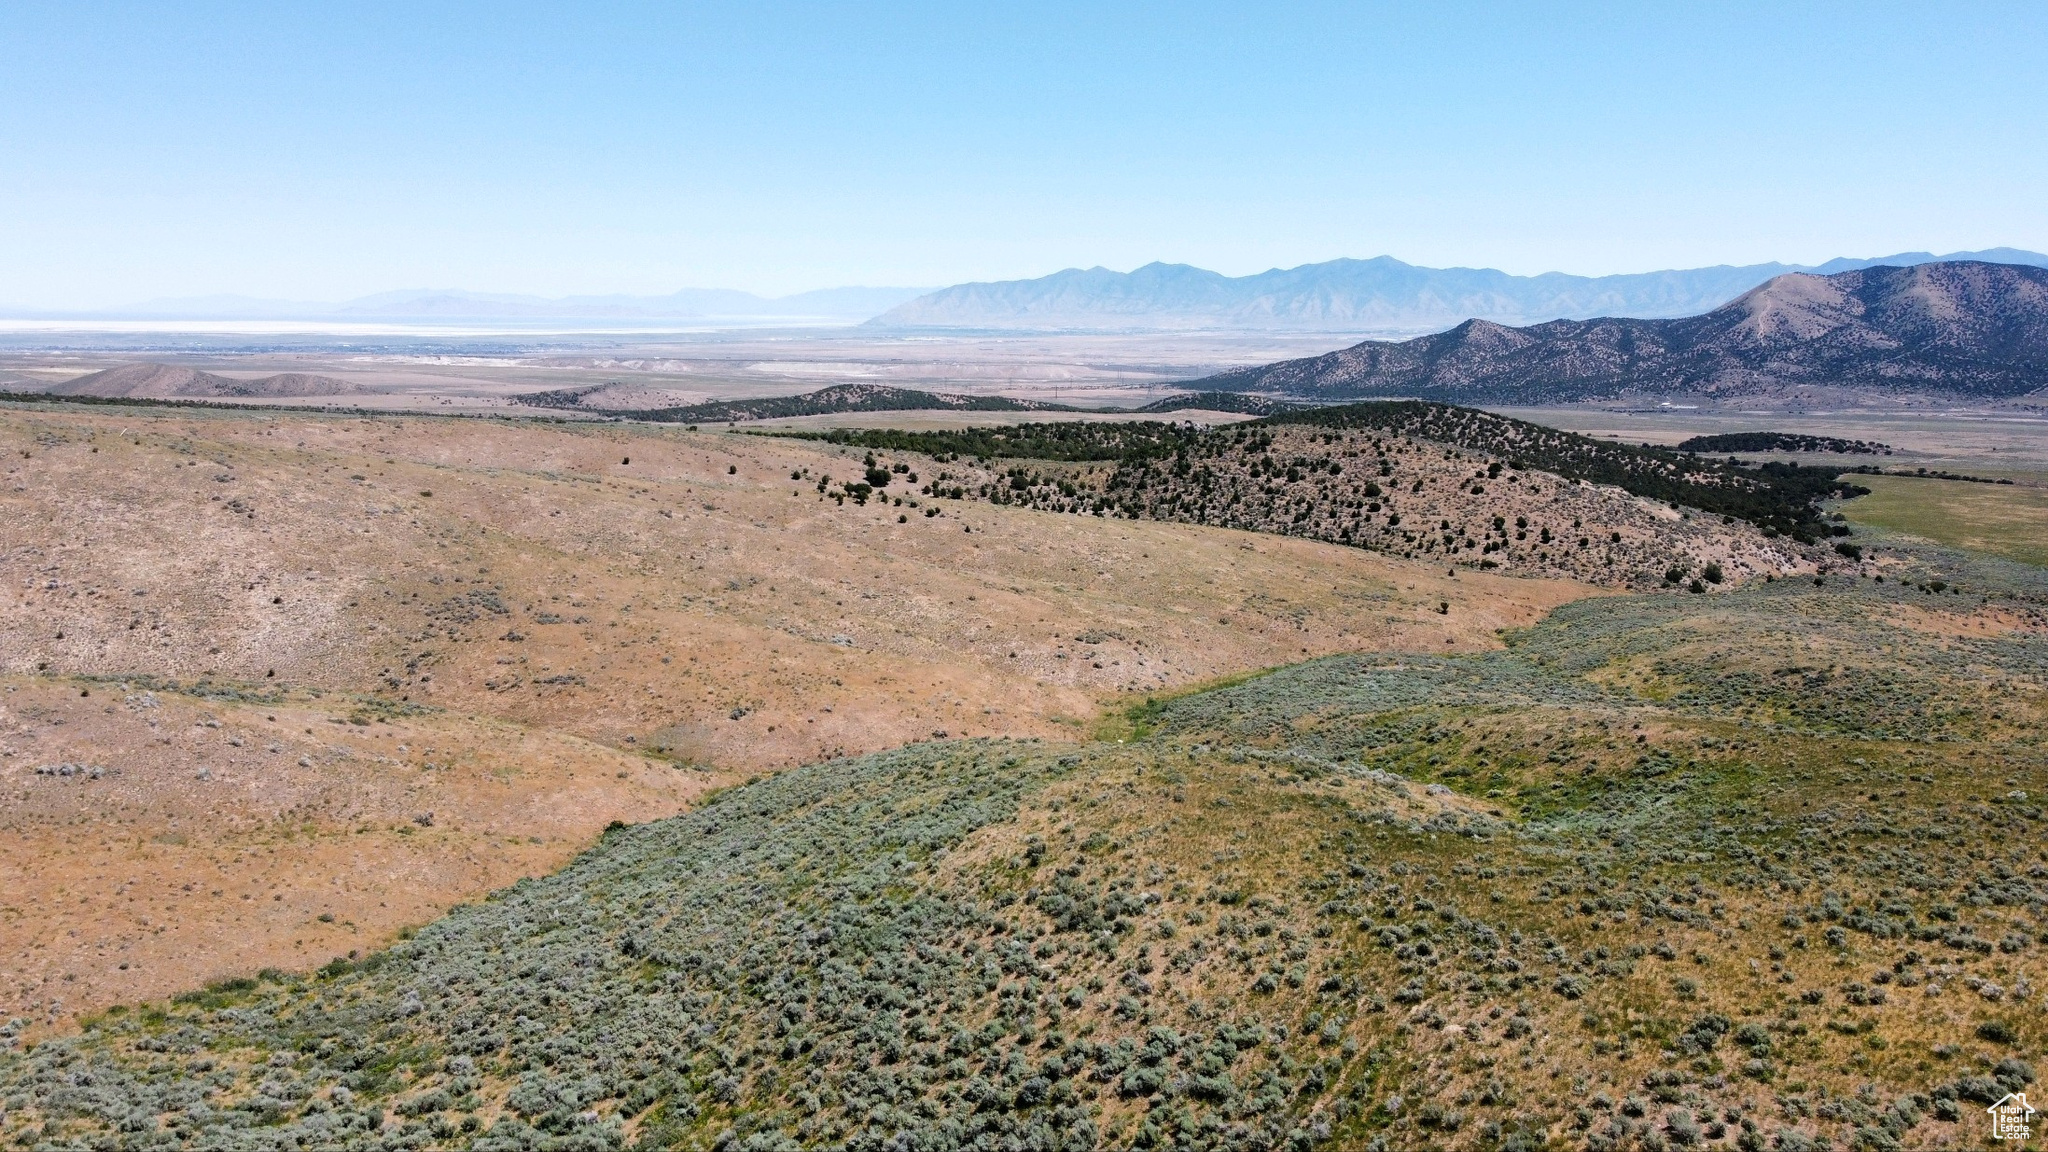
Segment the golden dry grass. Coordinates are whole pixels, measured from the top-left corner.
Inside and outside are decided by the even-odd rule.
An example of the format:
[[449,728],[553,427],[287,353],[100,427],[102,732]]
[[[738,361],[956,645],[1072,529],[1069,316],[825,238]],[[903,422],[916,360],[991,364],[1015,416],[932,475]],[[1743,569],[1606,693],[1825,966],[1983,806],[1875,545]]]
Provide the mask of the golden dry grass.
[[206,982],[270,967],[295,968],[385,943],[401,928],[434,919],[454,900],[552,870],[612,819],[633,822],[673,815],[708,786],[708,777],[569,736],[486,718],[439,713],[354,724],[361,715],[339,698],[239,703],[108,684],[9,677],[0,687],[0,979],[0,1015],[66,1016],[110,1003],[160,998]]

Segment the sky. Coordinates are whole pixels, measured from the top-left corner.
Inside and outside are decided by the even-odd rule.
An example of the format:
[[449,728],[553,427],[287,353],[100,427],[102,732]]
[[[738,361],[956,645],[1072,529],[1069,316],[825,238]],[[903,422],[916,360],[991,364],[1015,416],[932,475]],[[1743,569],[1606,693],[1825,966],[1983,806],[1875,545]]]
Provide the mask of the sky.
[[774,295],[836,285],[935,285],[1164,260],[1240,274],[1345,256],[1583,274],[2000,246],[2048,249],[2048,4],[2026,3],[1292,4],[926,4],[138,3],[0,2],[0,303],[57,309],[221,293],[320,301],[417,286],[555,295],[733,287]]

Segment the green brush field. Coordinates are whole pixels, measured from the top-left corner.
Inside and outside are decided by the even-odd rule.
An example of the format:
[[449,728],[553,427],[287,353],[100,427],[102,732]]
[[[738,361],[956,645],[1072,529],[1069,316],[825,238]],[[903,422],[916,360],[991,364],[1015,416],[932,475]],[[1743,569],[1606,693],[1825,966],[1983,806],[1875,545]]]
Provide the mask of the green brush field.
[[1490,654],[1329,657],[1210,691],[1140,703],[1096,742],[941,741],[790,770],[721,792],[687,816],[612,831],[567,868],[459,909],[392,948],[307,973],[272,972],[93,1018],[83,1033],[20,1046],[0,1063],[7,1140],[29,1147],[660,1148],[1917,1148],[1978,1139],[1983,1105],[2034,1081],[2048,1034],[2048,855],[2043,852],[2048,575],[2026,566],[1866,536],[1866,576],[1755,581],[1727,595],[1609,597],[1569,604]]

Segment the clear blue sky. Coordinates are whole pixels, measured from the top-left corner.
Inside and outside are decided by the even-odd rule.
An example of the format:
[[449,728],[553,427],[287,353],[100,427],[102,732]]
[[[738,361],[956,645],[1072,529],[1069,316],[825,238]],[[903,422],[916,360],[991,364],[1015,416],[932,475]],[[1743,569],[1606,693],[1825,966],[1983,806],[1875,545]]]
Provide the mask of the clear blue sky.
[[1112,4],[392,4],[22,3],[0,3],[0,301],[64,307],[221,292],[320,300],[417,285],[553,294],[726,286],[778,293],[839,284],[933,284],[1166,259],[1238,273],[1344,256],[1392,254],[1416,263],[1588,272],[2011,245],[2048,250],[2048,4]]

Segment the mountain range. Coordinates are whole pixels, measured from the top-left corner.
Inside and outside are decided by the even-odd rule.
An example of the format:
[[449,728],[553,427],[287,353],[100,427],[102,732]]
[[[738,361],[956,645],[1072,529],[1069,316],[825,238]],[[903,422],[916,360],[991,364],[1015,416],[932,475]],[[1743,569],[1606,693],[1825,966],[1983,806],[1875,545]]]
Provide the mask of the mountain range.
[[1964,261],[1864,268],[1825,276],[1799,272],[1778,276],[1713,310],[1689,318],[1558,320],[1517,328],[1474,318],[1440,333],[1403,341],[1368,341],[1325,355],[1224,372],[1188,387],[1322,400],[1396,396],[1481,404],[1530,404],[1646,396],[1754,397],[1821,388],[1976,399],[2010,398],[2048,387],[2048,269],[2015,264]]
[[868,322],[872,328],[910,328],[1147,330],[1158,329],[1300,330],[1406,335],[1440,330],[1473,317],[1509,325],[1600,316],[1675,317],[1706,312],[1775,277],[1793,272],[1835,273],[1865,268],[1963,260],[2048,266],[2048,255],[2008,248],[1940,255],[1917,251],[1870,259],[1836,259],[1815,267],[1772,263],[1589,277],[1556,272],[1523,277],[1492,269],[1418,267],[1386,256],[1363,260],[1341,259],[1235,278],[1187,265],[1152,263],[1125,274],[1104,268],[1070,269],[1037,279],[955,285],[902,303]]
[[1771,263],[1589,277],[1556,272],[1524,277],[1489,268],[1424,268],[1389,257],[1342,259],[1236,277],[1186,265],[1154,262],[1127,273],[1101,268],[1069,269],[1034,279],[960,284],[944,288],[838,287],[773,298],[731,289],[684,289],[663,296],[584,295],[555,298],[449,289],[410,289],[333,302],[295,301],[229,295],[165,298],[101,310],[62,312],[22,307],[0,309],[12,317],[53,319],[414,321],[525,324],[571,322],[631,325],[670,321],[733,325],[776,321],[790,326],[864,324],[871,330],[1298,331],[1390,336],[1436,332],[1473,318],[1509,325],[1608,316],[1667,318],[1703,313],[1777,276],[1793,272],[1828,274],[1865,268],[1969,260],[2048,267],[2048,255],[2012,248],[1942,254],[1915,252],[1865,259],[1836,259],[1814,266]]

